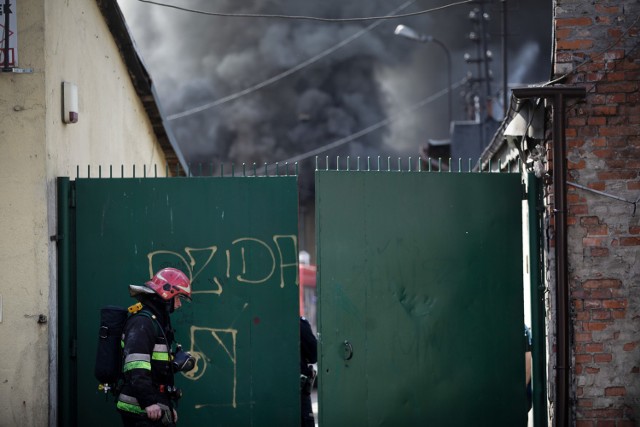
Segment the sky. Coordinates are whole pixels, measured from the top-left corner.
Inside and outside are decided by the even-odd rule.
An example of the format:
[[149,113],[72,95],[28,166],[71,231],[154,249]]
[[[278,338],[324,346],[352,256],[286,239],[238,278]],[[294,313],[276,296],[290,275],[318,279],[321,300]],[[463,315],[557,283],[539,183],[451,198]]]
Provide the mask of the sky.
[[[211,12],[342,18],[394,15],[441,8],[431,12],[402,18],[348,22],[331,22],[296,19],[224,17],[184,11],[134,0],[118,0],[139,52],[151,76],[167,120],[187,161],[193,164],[259,164],[298,160],[302,174],[314,168],[316,155],[322,157],[417,156],[421,147],[430,139],[447,139],[449,130],[447,89],[448,83],[447,50],[451,58],[453,120],[467,120],[467,101],[476,93],[493,98],[497,117],[501,119],[502,81],[502,3],[498,0],[487,0],[483,7],[487,15],[485,40],[493,58],[489,65],[494,80],[473,85],[462,83],[464,77],[478,78],[478,64],[465,62],[464,54],[476,59],[483,44],[470,41],[470,32],[482,33],[468,15],[480,5],[470,2],[442,8],[461,0],[327,0],[319,1],[281,0],[153,0],[199,11]],[[507,80],[511,86],[542,82],[550,78],[551,0],[507,0]],[[398,24],[406,25],[439,41],[422,43],[393,35]]]

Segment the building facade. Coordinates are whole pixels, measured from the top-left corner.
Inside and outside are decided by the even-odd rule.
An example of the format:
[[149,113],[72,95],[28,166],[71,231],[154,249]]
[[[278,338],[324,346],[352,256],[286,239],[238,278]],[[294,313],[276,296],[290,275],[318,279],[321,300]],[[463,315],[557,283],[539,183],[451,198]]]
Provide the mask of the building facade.
[[566,84],[585,87],[585,100],[571,101],[567,107],[567,208],[569,285],[570,289],[572,337],[572,378],[570,401],[572,414],[578,427],[616,426],[631,426],[640,423],[640,272],[640,228],[636,209],[640,194],[640,112],[639,99],[640,63],[639,38],[640,3],[630,0],[582,2],[557,0],[555,7],[555,77],[566,76]]
[[[485,167],[490,159],[500,159],[505,164],[519,156],[540,179],[544,189],[544,210],[541,231],[543,286],[546,291],[546,330],[548,354],[548,425],[587,427],[640,425],[640,340],[638,332],[640,324],[640,226],[637,205],[640,200],[640,111],[639,105],[640,57],[639,38],[640,4],[634,0],[594,1],[556,0],[554,4],[554,41],[552,77],[548,83],[513,91],[525,96],[530,105],[546,106],[546,127],[536,130],[547,137],[537,141],[531,135],[518,151],[507,143],[508,123],[517,115],[514,108],[483,156]],[[564,207],[558,204],[560,192],[565,193]],[[566,364],[563,355],[564,340],[567,344]],[[558,156],[558,143],[563,146],[562,156]]]
[[[177,163],[180,156],[163,126],[153,94],[153,88],[126,32],[117,30],[125,27],[116,2],[70,0],[13,0],[9,8],[15,23],[11,27],[13,53],[17,60],[0,73],[0,199],[0,230],[3,236],[0,242],[0,267],[3,272],[0,291],[0,426],[39,426],[56,425],[57,380],[57,311],[56,238],[65,238],[56,234],[56,178],[61,177],[86,177],[90,167],[96,177],[100,167],[105,175],[112,166],[118,175],[131,176],[133,166],[152,168],[157,164],[159,176],[165,175],[165,163]],[[73,83],[77,89],[77,123],[63,122],[63,82]]]

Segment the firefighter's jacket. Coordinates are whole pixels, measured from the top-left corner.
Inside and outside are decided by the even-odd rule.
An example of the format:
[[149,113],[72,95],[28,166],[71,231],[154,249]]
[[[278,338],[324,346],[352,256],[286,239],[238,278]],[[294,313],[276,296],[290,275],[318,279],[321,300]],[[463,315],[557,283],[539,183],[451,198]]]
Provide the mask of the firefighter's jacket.
[[118,397],[117,408],[122,411],[141,415],[146,414],[144,408],[154,404],[160,403],[171,407],[171,400],[167,391],[173,387],[174,383],[173,374],[170,363],[170,353],[172,336],[170,327],[160,324],[156,316],[147,307],[134,315],[127,321],[122,338],[124,384]]

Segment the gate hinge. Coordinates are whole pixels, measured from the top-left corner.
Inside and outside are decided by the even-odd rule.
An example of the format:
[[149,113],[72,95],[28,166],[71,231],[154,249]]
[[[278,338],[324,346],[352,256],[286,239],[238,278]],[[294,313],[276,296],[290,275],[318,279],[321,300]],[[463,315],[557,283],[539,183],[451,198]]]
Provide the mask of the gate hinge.
[[64,239],[64,235],[61,235],[57,234],[55,235],[51,235],[50,237],[50,241],[53,241],[58,242]]
[[76,338],[72,338],[71,340],[70,347],[70,356],[73,360],[74,359],[77,357],[77,340]]
[[69,197],[69,207],[71,208],[75,208],[76,206],[76,191],[75,186],[73,186],[70,188]]
[[521,182],[522,196],[522,200],[527,200],[528,198],[527,187],[525,183],[526,182]]

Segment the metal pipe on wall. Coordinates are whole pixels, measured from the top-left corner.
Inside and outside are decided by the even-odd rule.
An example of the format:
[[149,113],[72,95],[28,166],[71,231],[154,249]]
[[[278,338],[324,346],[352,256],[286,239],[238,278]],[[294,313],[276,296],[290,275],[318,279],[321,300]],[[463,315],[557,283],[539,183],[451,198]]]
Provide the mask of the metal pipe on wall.
[[556,242],[555,241],[556,263],[555,273],[556,277],[556,332],[557,336],[556,345],[556,403],[555,407],[556,419],[555,426],[560,427],[568,427],[572,424],[569,410],[571,369],[570,314],[571,305],[569,296],[566,215],[566,179],[567,169],[566,164],[565,111],[565,99],[573,97],[583,98],[587,95],[584,87],[562,86],[548,87],[518,88],[513,90],[514,96],[521,99],[532,98],[544,98],[553,100],[553,171],[554,207]]

